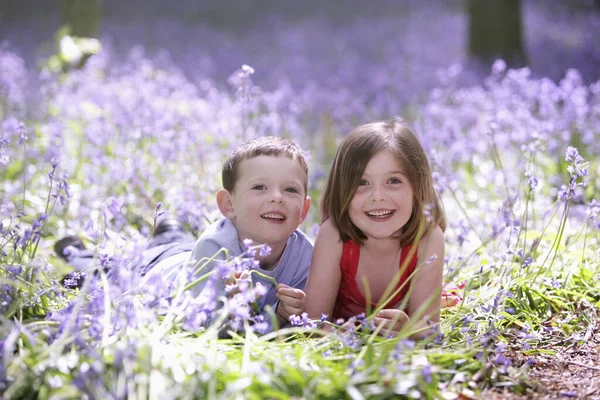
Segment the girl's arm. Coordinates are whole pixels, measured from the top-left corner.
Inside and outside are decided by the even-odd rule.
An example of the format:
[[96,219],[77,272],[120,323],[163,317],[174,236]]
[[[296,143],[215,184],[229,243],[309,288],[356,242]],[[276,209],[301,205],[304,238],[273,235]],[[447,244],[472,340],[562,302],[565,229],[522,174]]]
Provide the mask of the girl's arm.
[[330,220],[326,220],[320,227],[315,243],[307,284],[305,290],[306,294],[305,311],[311,319],[320,319],[322,314],[326,314],[331,318],[337,296],[341,278],[340,262],[343,246],[338,231]]
[[[445,254],[444,234],[439,226],[434,226],[421,241],[419,246],[418,261],[417,267],[419,268],[412,280],[412,290],[408,307],[408,314],[417,330],[439,322],[440,316],[443,269]],[[427,335],[427,331],[423,331],[412,336],[416,338],[422,337]]]

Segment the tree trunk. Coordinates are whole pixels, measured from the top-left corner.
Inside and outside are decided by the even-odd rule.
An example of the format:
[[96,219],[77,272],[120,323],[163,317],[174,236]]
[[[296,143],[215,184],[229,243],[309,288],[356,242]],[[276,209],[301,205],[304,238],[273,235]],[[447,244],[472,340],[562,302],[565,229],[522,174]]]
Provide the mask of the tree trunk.
[[469,51],[471,56],[481,61],[488,62],[501,58],[505,60],[509,66],[522,66],[526,62],[522,41],[521,16],[521,0],[468,0],[469,22]]
[[94,38],[97,38],[99,34],[99,25],[101,14],[101,0],[62,0],[62,16],[63,24],[70,26],[70,34],[74,36]]

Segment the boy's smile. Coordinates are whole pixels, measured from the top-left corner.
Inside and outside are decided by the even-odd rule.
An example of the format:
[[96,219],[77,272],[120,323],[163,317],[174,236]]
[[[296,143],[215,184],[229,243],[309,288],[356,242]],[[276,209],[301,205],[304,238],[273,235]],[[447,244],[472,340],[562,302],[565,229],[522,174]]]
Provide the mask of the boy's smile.
[[283,215],[277,212],[272,212],[261,215],[261,218],[268,220],[271,222],[276,223],[283,223],[287,218]]
[[291,234],[295,231],[306,216],[311,201],[306,195],[305,186],[306,176],[299,162],[284,155],[278,156],[270,156],[262,155],[257,157],[244,160],[240,163],[238,175],[234,189],[231,193],[224,189],[218,194],[217,199],[220,208],[224,215],[232,221],[237,230],[240,241],[250,239],[257,245],[266,243],[271,247],[273,255],[280,256]]

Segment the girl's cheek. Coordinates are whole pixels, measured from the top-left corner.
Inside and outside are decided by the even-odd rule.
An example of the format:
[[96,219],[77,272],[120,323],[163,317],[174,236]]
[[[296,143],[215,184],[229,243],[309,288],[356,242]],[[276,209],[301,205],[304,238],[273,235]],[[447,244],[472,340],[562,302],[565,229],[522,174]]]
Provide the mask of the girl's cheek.
[[355,198],[360,198],[364,197],[368,195],[368,188],[366,187],[359,187],[356,191],[354,197]]

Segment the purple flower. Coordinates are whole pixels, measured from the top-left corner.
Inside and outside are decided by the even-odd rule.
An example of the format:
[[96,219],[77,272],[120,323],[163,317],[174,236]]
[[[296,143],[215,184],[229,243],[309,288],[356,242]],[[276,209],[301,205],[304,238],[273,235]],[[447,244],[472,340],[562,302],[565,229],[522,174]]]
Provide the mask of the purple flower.
[[528,182],[530,191],[532,191],[538,186],[538,182],[537,178],[532,175],[531,174],[528,170],[527,172],[526,170],[525,175],[528,179]]
[[264,244],[260,246],[259,256],[261,257],[265,257],[269,255],[271,252],[271,248],[266,244]]
[[426,218],[427,223],[428,222],[432,222],[433,220],[432,212],[433,206],[432,204],[426,204],[423,209],[423,213]]
[[27,129],[22,121],[17,125],[16,131],[19,136],[19,144],[23,144],[28,138],[27,131]]
[[433,381],[433,371],[431,365],[427,364],[421,370],[421,375],[423,379],[427,384],[431,384]]
[[253,240],[248,238],[243,240],[243,244],[245,249],[246,249],[246,254],[250,257],[254,257],[256,254],[256,250],[253,246]]
[[572,398],[573,397],[577,397],[578,395],[579,394],[575,391],[564,391],[559,393],[563,396]]
[[87,275],[86,272],[79,272],[75,271],[73,272],[69,272],[65,277],[63,280],[63,284],[65,288],[69,289],[73,289],[78,287],[82,287],[83,281]]
[[583,162],[583,158],[580,156],[577,148],[570,146],[569,146],[566,151],[565,155],[565,159],[567,162],[571,162],[573,164],[578,164],[582,162]]
[[594,221],[598,216],[600,212],[600,203],[597,199],[592,199],[588,205],[588,208],[586,212],[590,220]]
[[0,165],[7,165],[10,160],[10,158],[8,150],[8,146],[10,143],[10,141],[2,136],[0,136]]

